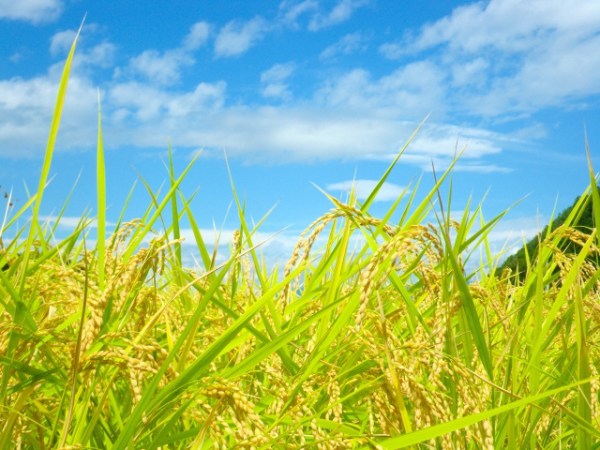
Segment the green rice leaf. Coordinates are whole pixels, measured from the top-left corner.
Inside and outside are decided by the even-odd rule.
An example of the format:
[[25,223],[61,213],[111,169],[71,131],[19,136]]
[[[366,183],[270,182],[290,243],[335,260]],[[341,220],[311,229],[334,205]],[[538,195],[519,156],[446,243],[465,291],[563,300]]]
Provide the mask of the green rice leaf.
[[100,289],[104,290],[105,278],[106,242],[106,175],[103,140],[102,133],[102,117],[99,90],[98,93],[98,124],[97,147],[97,160],[96,164],[97,168],[96,180],[97,184],[97,244],[96,253],[97,261],[98,281]]
[[379,443],[379,445],[386,449],[399,449],[425,442],[458,430],[460,430],[496,416],[502,414],[515,410],[518,408],[532,404],[562,392],[579,386],[585,383],[589,383],[590,379],[578,381],[558,388],[532,395],[523,398],[501,406],[478,413],[452,420],[429,427],[395,438],[390,439]]

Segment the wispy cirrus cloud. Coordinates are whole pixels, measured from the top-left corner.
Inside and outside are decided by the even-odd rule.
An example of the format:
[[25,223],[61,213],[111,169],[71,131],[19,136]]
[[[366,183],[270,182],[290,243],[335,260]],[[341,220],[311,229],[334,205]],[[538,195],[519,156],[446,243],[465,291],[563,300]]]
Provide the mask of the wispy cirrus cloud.
[[0,19],[19,20],[30,22],[36,24],[51,22],[57,19],[62,13],[64,6],[62,0],[0,0]]
[[390,59],[401,61],[408,57],[413,60],[423,52],[428,52],[427,60],[438,68],[438,72],[450,74],[445,83],[455,109],[463,113],[484,117],[505,116],[511,114],[533,114],[543,109],[569,104],[576,104],[581,98],[600,93],[600,80],[596,75],[600,69],[600,54],[593,50],[600,45],[600,4],[594,0],[569,1],[547,0],[534,0],[526,2],[516,2],[512,0],[493,0],[489,2],[478,2],[458,7],[449,15],[435,22],[423,26],[418,31],[399,40],[386,43],[380,47],[381,54]]
[[[365,200],[373,191],[379,182],[379,180],[363,179],[357,179],[355,180],[349,180],[328,184],[326,189],[330,191],[346,193],[353,191],[359,200]],[[384,182],[374,200],[382,202],[395,200],[404,193],[408,192],[405,187],[389,182]]]
[[303,0],[299,1],[295,0],[283,0],[279,6],[279,15],[280,13],[279,21],[287,26],[298,27],[298,20],[303,15],[316,12],[319,8],[319,2],[316,0]]
[[179,81],[182,67],[194,65],[194,58],[186,52],[179,49],[170,50],[162,52],[152,49],[145,51],[131,59],[128,66],[128,70],[131,74],[141,76],[148,80],[155,82],[162,85],[168,85],[177,83]]
[[168,126],[169,122],[194,117],[199,117],[204,114],[213,113],[223,105],[226,87],[225,82],[209,83],[199,83],[193,91],[182,93],[174,93],[164,88],[137,82],[117,83],[108,90],[107,97],[114,112],[114,119],[118,121],[126,121],[132,125],[150,123],[157,125],[162,122],[165,126],[165,130],[173,129],[175,131],[173,126]]
[[190,30],[183,40],[182,45],[183,48],[188,51],[194,51],[206,44],[210,36],[211,30],[211,25],[205,21],[201,21],[195,23],[190,29]]
[[367,111],[371,114],[398,117],[420,121],[431,111],[435,109],[439,113],[444,103],[445,89],[444,74],[433,64],[426,61],[420,61],[405,65],[384,76],[377,78],[365,69],[354,69],[343,73],[326,81],[318,91],[317,98],[332,108]]
[[367,39],[363,33],[359,32],[355,32],[353,33],[347,34],[333,44],[325,48],[319,55],[320,59],[329,59],[334,58],[340,55],[347,55],[366,50],[367,46]]
[[[109,68],[113,67],[117,47],[111,42],[104,40],[92,45],[81,45],[81,42],[86,41],[91,42],[96,39],[100,26],[94,23],[91,23],[82,29],[79,39],[80,45],[74,57],[72,69],[73,73],[80,73],[84,71],[90,72],[92,68]],[[54,57],[62,58],[67,55],[77,34],[77,30],[73,29],[66,29],[55,33],[50,40],[50,54]],[[55,66],[50,70],[58,72],[62,71],[62,61],[58,66]]]
[[207,43],[210,32],[210,25],[206,22],[201,21],[194,24],[189,31],[184,37],[180,46],[163,51],[159,51],[155,49],[148,49],[130,59],[127,67],[123,70],[120,69],[116,71],[117,76],[141,77],[153,83],[161,85],[170,85],[178,83],[180,79],[182,69],[185,67],[193,66],[196,61],[194,54],[195,51]]
[[333,8],[326,12],[319,12],[314,15],[309,22],[308,29],[312,31],[316,31],[342,23],[349,19],[353,15],[355,11],[369,4],[369,0],[339,0]]
[[356,11],[370,4],[372,0],[335,0],[334,5],[327,9],[323,6],[324,3],[317,0],[283,0],[279,6],[279,15],[276,21],[288,27],[299,28],[302,18],[306,18],[306,26],[309,31],[317,32],[330,27],[341,24],[349,20]]
[[233,57],[238,56],[248,51],[250,47],[265,36],[269,27],[268,21],[258,16],[248,21],[238,20],[234,20],[229,22],[221,28],[216,38],[214,50],[216,57]]
[[485,49],[514,53],[536,50],[550,38],[568,39],[579,38],[597,34],[600,17],[600,4],[593,0],[532,0],[524,3],[512,0],[494,0],[487,3],[478,2],[458,7],[449,15],[433,23],[423,26],[415,38],[408,41],[407,51],[412,52],[426,50],[439,45],[447,45],[453,50],[471,54],[480,52]]
[[261,73],[260,79],[263,86],[262,90],[262,94],[264,97],[281,99],[286,100],[291,100],[292,94],[287,81],[294,72],[296,68],[295,63],[289,62],[291,63],[280,64],[276,64],[267,70]]
[[[40,215],[39,219],[43,222],[53,223],[57,223],[60,227],[68,229],[74,229],[83,225],[87,228],[97,228],[98,224],[96,219],[87,217],[73,216],[60,216],[60,217],[52,215]],[[106,227],[113,227],[117,224],[113,222],[106,222]]]

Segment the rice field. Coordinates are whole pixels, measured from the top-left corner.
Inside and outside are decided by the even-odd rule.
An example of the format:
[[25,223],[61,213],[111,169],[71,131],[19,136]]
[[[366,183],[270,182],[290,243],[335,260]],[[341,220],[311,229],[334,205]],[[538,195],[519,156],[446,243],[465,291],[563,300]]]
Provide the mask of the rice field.
[[[398,198],[381,218],[369,214],[375,195],[403,154],[399,153],[364,203],[351,196],[345,204],[331,197],[332,209],[316,219],[300,237],[283,271],[264,266],[255,238],[256,229],[248,223],[238,200],[239,226],[228,259],[221,265],[205,242],[186,198],[179,187],[194,161],[179,175],[170,163],[167,193],[153,193],[144,216],[126,223],[126,204],[113,232],[107,234],[104,154],[100,113],[98,127],[96,240],[87,242],[92,222],[84,217],[71,235],[55,243],[51,226],[40,222],[40,212],[53,154],[76,41],[65,64],[37,191],[19,209],[6,207],[0,241],[0,449],[185,449],[393,449],[397,448],[490,449],[600,449],[600,271],[589,260],[600,252],[600,231],[573,229],[587,202],[593,202],[595,223],[600,223],[600,197],[590,162],[590,185],[565,222],[543,235],[535,258],[528,258],[525,277],[506,272],[495,275],[498,259],[488,244],[488,235],[503,214],[486,222],[479,206],[469,204],[461,218],[449,217],[451,198],[440,195],[452,172],[452,167],[438,177],[434,187],[417,199],[417,188]],[[193,229],[201,270],[184,267],[179,228],[185,222]],[[580,252],[570,255],[560,250],[567,240],[582,246]],[[359,235],[359,247],[350,244]]]

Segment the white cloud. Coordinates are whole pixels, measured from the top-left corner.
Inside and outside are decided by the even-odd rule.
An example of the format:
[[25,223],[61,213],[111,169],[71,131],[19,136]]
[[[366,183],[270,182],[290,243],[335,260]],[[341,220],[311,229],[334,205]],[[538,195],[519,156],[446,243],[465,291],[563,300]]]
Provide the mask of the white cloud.
[[477,116],[497,116],[534,113],[543,109],[577,103],[587,96],[600,93],[600,53],[594,50],[600,45],[600,3],[594,0],[533,0],[526,2],[514,0],[493,0],[488,2],[478,2],[456,8],[450,15],[423,27],[415,33],[399,41],[388,42],[380,47],[380,53],[391,59],[400,59],[410,54],[412,59],[427,50],[428,61],[434,61],[441,71],[451,74],[447,88],[449,100],[460,112]]
[[366,39],[361,32],[354,32],[356,33],[347,34],[339,40],[322,51],[320,55],[320,59],[330,59],[340,55],[348,55],[360,51],[364,51],[366,48]]
[[385,57],[389,59],[398,59],[405,55],[406,52],[403,44],[396,42],[389,42],[382,44],[379,48],[379,52]]
[[257,41],[263,38],[267,31],[268,24],[262,17],[257,17],[245,22],[237,20],[229,22],[220,30],[215,42],[215,54],[219,57],[230,57],[237,56],[244,53]]
[[194,59],[185,52],[178,49],[166,51],[162,53],[156,50],[152,49],[143,52],[139,55],[131,59],[128,66],[128,70],[135,75],[141,75],[151,81],[159,84],[168,85],[177,83],[180,78],[181,66],[189,66],[194,63]]
[[9,56],[9,60],[14,63],[17,63],[24,59],[24,54],[18,51],[16,52],[15,52]]
[[[229,246],[233,244],[234,238],[234,234],[240,230],[228,228],[220,229],[201,228],[199,231],[206,245],[213,246],[217,245],[222,246]],[[296,237],[291,235],[287,235],[283,233],[272,233],[257,231],[252,235],[253,244],[258,244],[263,242],[267,245],[276,243],[280,245],[283,244],[288,250],[292,250],[295,244]],[[184,228],[180,230],[180,236],[184,239],[185,244],[190,245],[195,245],[195,236],[192,229]]]
[[[324,111],[295,108],[271,107],[250,108],[244,107],[228,107],[221,110],[200,114],[192,114],[176,119],[162,116],[158,114],[163,107],[160,101],[151,108],[141,100],[136,119],[146,119],[143,123],[139,123],[129,135],[138,146],[163,146],[169,135],[174,145],[192,148],[220,149],[224,148],[231,154],[256,161],[285,162],[295,161],[328,160],[337,158],[360,159],[369,151],[378,152],[395,147],[398,140],[404,138],[396,123],[382,122],[344,116],[340,114],[332,115]],[[131,101],[140,97],[132,93]]]
[[[0,80],[0,156],[27,157],[42,153],[44,150],[57,93],[58,80],[54,73],[44,77],[39,77],[27,80],[16,78],[8,80]],[[95,126],[97,110],[96,88],[89,80],[73,75],[70,79],[57,148],[75,148],[82,145],[88,148],[91,142],[95,142]]]
[[308,13],[318,11],[318,0],[303,0],[299,2],[292,0],[285,0],[280,4],[279,11],[280,9],[281,20],[285,25],[297,26],[297,21],[300,16]]
[[389,74],[378,79],[373,79],[368,71],[361,69],[356,69],[346,73],[338,78],[331,80],[316,95],[331,107],[348,109],[376,114],[420,120],[433,110],[439,113],[443,103],[445,91],[444,74],[434,64],[424,61],[409,64],[400,68]]
[[431,24],[424,26],[416,39],[410,43],[411,50],[416,51],[427,49],[440,44],[448,44],[451,49],[469,53],[477,53],[487,48],[496,49],[512,53],[531,50],[543,44],[550,38],[557,36],[585,37],[597,33],[600,20],[600,3],[594,0],[532,0],[525,2],[514,0],[493,0],[487,3],[480,2],[456,8],[451,15]]
[[49,22],[53,21],[59,17],[63,9],[63,2],[60,0],[0,0],[0,18],[15,20],[24,20],[35,24]]
[[339,24],[348,20],[356,10],[367,5],[370,1],[366,0],[340,0],[329,12],[324,14],[322,13],[317,14],[310,20],[308,28],[312,31],[317,31],[324,28]]
[[140,76],[154,84],[163,85],[172,85],[180,82],[181,72],[184,67],[193,66],[196,61],[192,53],[207,43],[210,33],[210,25],[205,22],[196,22],[190,29],[190,30],[183,40],[181,46],[163,51],[159,51],[155,49],[149,49],[130,59],[128,66],[124,69],[117,69],[116,72],[117,77],[127,76],[134,77]]
[[[392,158],[417,126],[415,122],[376,114],[362,114],[343,108],[333,108],[328,105],[252,107],[226,105],[227,86],[223,81],[197,84],[191,91],[175,92],[170,88],[136,81],[117,82],[106,88],[103,97],[104,126],[107,143],[113,147],[164,148],[169,141],[176,147],[192,149],[204,148],[208,151],[226,149],[230,155],[257,162],[286,163],[297,161],[387,159]],[[57,78],[48,76],[34,79],[0,81],[0,152],[5,155],[24,156],[42,152],[56,95]],[[467,170],[491,170],[481,161],[499,152],[503,143],[502,136],[474,128],[454,127],[431,123],[420,134],[401,161],[429,168],[433,157],[437,167],[453,159],[456,142],[467,145],[464,161]],[[60,148],[93,148],[96,132],[96,87],[87,78],[75,77],[70,80],[65,113],[59,134]],[[275,68],[263,78],[268,81],[286,79],[289,69]]]
[[[115,85],[108,91],[108,98],[115,109],[119,119],[131,118],[138,122],[139,126],[157,121],[168,124],[170,120],[188,116],[186,120],[193,120],[204,114],[213,112],[221,107],[224,101],[226,86],[224,82],[218,82],[214,84],[202,83],[198,84],[194,90],[186,93],[174,94],[163,89],[136,82],[127,82]],[[161,146],[158,142],[152,145]]]
[[286,63],[284,64],[275,64],[269,69],[265,71],[261,74],[261,82],[268,83],[273,83],[285,81],[295,70],[295,63]]
[[225,98],[226,82],[220,81],[213,84],[207,83],[201,83],[197,85],[194,91],[176,96],[169,101],[168,106],[168,111],[171,116],[175,117],[188,116],[193,113],[213,112],[222,108]]
[[502,137],[491,132],[475,128],[463,127],[448,125],[435,124],[431,126],[426,126],[416,138],[413,145],[408,149],[408,153],[425,154],[429,156],[442,157],[452,157],[461,152],[464,159],[475,159],[499,153],[501,149],[498,144]]
[[[43,222],[55,223],[58,221],[59,226],[64,228],[75,229],[82,224],[86,224],[86,228],[97,228],[97,220],[92,218],[87,218],[87,220],[84,220],[84,216],[62,216],[60,217],[52,215],[40,215],[39,219]],[[116,226],[116,223],[108,221],[106,224],[107,227],[111,227]]]
[[[208,102],[205,108],[180,111],[172,105],[187,104],[181,96],[157,90],[147,92],[140,86],[124,86],[120,89],[112,91],[114,104],[118,103],[126,114],[121,114],[121,119],[128,119],[126,132],[119,133],[125,140],[119,142],[120,145],[163,147],[168,140],[175,146],[193,149],[202,148],[209,152],[224,149],[232,156],[255,162],[281,163],[336,160],[387,160],[393,158],[416,127],[415,122],[362,116],[341,111],[295,106],[252,107],[218,105]],[[431,124],[411,146],[401,161],[430,169],[432,157],[436,162],[436,168],[447,166],[454,157],[456,141],[468,145],[464,157],[464,170],[480,171],[503,170],[480,163],[483,159],[500,151],[501,137],[478,130]]]
[[474,86],[480,86],[486,82],[487,78],[487,70],[491,63],[480,56],[463,64],[453,66],[451,69],[452,73],[452,82],[453,86],[471,88]]
[[76,30],[66,30],[55,33],[51,39],[50,51],[52,55],[62,54],[68,52],[74,41],[77,34]]
[[208,40],[210,33],[210,25],[206,22],[201,21],[194,24],[191,28],[188,34],[183,41],[183,47],[188,50],[192,51],[197,49],[203,46]]
[[293,96],[286,81],[295,71],[295,63],[286,63],[284,64],[276,64],[261,74],[262,94],[264,97],[277,98],[288,100]]
[[[92,66],[107,68],[113,65],[116,48],[114,44],[105,41],[90,47],[85,45],[89,35],[97,31],[98,25],[94,24],[90,24],[83,28],[83,34],[80,36],[78,48],[75,54],[72,69],[73,72],[87,69]],[[50,48],[50,53],[54,56],[60,56],[61,58],[67,54],[71,47],[77,34],[77,30],[64,30],[54,34],[51,39]],[[60,61],[60,70],[62,70],[63,61]]]
[[76,64],[92,65],[105,68],[112,67],[114,62],[114,58],[116,51],[116,46],[109,42],[103,42],[87,50],[83,50],[76,54],[74,59]]
[[[228,153],[250,161],[277,163],[328,160],[385,160],[394,156],[419,122],[432,110],[438,113],[447,98],[447,88],[450,82],[461,77],[445,75],[441,62],[419,61],[402,66],[385,75],[376,77],[364,69],[355,69],[332,77],[301,100],[293,102],[289,82],[296,69],[295,63],[275,64],[260,74],[262,96],[286,101],[285,106],[250,106],[242,100],[227,103],[227,86],[224,81],[200,82],[190,88],[177,85],[182,69],[195,63],[193,51],[206,43],[210,36],[210,25],[200,21],[192,26],[178,47],[161,51],[149,49],[132,58],[124,69],[116,69],[114,78],[103,86],[104,127],[111,146],[164,148],[168,142],[183,148],[227,149]],[[42,151],[56,95],[57,80],[63,65],[56,65],[47,76],[29,80],[6,80],[0,83],[0,152],[15,155],[15,148],[29,148],[21,155]],[[468,147],[459,170],[484,171],[506,170],[484,160],[502,150],[503,137],[476,128],[450,127],[436,119],[420,134],[404,157],[405,162],[429,169],[432,158],[438,168],[452,160],[457,140]],[[96,85],[89,71],[76,70],[70,83],[65,114],[60,132],[61,148],[91,147],[95,141],[96,109]],[[215,44],[215,53],[234,55],[244,51],[269,28],[263,19],[256,18],[246,22],[231,22],[219,31]],[[108,42],[87,49],[83,45],[77,56],[89,66],[112,63],[115,47]],[[353,51],[362,41],[362,35],[350,34],[338,41],[335,52]],[[73,32],[61,32],[52,39],[51,48],[55,53],[67,50]],[[338,2],[337,6],[346,12],[365,2]],[[301,9],[307,14],[312,11],[306,3]],[[301,7],[300,2],[289,7]]]
[[[379,182],[379,180],[359,179],[355,180],[350,180],[334,183],[327,185],[327,190],[332,191],[340,191],[348,194],[352,189],[355,193],[358,199],[363,200],[369,196]],[[389,182],[384,182],[376,197],[376,201],[391,201],[395,200],[405,192],[405,187]]]
[[[439,76],[435,67],[424,63],[418,63],[398,70],[386,76],[374,78],[366,71],[358,70],[343,74],[315,92],[313,101],[304,101],[284,106],[248,106],[227,104],[227,85],[222,81],[211,83],[200,82],[190,90],[176,90],[170,85],[140,80],[127,80],[117,77],[103,89],[104,129],[110,146],[165,148],[168,142],[183,148],[227,149],[229,154],[254,162],[285,163],[297,161],[387,159],[393,157],[431,107],[440,101],[431,81]],[[42,152],[55,99],[59,65],[47,76],[29,80],[14,79],[0,82],[0,150],[3,154],[24,156]],[[433,157],[437,166],[451,161],[457,140],[469,146],[465,156],[465,170],[489,171],[498,169],[481,160],[500,151],[502,144],[501,136],[474,128],[454,127],[431,123],[411,146],[403,161],[428,168]],[[66,148],[91,148],[95,143],[96,110],[96,86],[86,71],[76,73],[70,81],[66,109],[59,136],[61,145],[58,150]],[[261,75],[265,95],[288,95],[287,81],[296,68],[292,62],[273,66]],[[158,71],[150,73],[153,79],[172,76]],[[412,117],[406,113],[411,108]]]
[[596,50],[600,45],[600,35],[574,43],[550,41],[546,48],[537,50],[524,59],[516,73],[498,77],[492,81],[489,90],[466,101],[466,106],[484,115],[496,115],[503,111],[532,112],[545,108],[576,103],[586,97],[600,93],[600,80],[597,75],[600,71],[600,56]]
[[543,139],[548,137],[548,132],[547,127],[540,123],[530,123],[530,124],[522,128],[515,130],[511,134],[514,138],[522,140],[534,140]]

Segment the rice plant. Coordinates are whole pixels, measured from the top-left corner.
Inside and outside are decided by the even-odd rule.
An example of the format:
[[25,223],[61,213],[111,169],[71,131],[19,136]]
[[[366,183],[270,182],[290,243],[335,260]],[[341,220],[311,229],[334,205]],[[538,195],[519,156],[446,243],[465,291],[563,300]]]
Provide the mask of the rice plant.
[[[195,160],[179,175],[169,161],[167,193],[148,192],[152,201],[140,219],[124,222],[125,209],[112,234],[107,235],[105,179],[101,117],[99,110],[97,154],[97,244],[88,244],[91,218],[83,217],[71,235],[55,243],[52,228],[40,223],[39,216],[77,40],[65,64],[38,189],[22,206],[3,217],[0,249],[0,448],[231,449],[445,448],[449,449],[598,448],[600,433],[599,389],[600,347],[600,273],[588,258],[600,253],[599,229],[584,231],[573,228],[586,200],[594,203],[595,224],[600,223],[600,198],[590,163],[590,187],[564,224],[546,232],[522,279],[509,272],[496,275],[497,258],[492,254],[486,237],[503,214],[486,222],[480,206],[469,206],[457,221],[449,215],[452,197],[442,198],[441,187],[448,184],[452,166],[417,200],[418,185],[401,195],[381,218],[369,214],[373,199],[403,154],[401,150],[369,197],[362,204],[352,194],[346,203],[330,197],[333,206],[304,231],[282,272],[262,265],[256,230],[246,219],[232,182],[240,223],[229,257],[221,265],[204,239],[180,185]],[[187,268],[182,264],[180,226],[183,221],[191,225],[202,269]],[[580,252],[567,254],[560,251],[565,240],[579,244]],[[485,256],[477,265],[472,263],[479,253]]]

